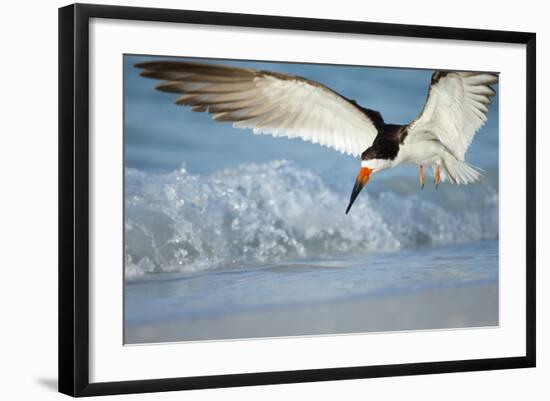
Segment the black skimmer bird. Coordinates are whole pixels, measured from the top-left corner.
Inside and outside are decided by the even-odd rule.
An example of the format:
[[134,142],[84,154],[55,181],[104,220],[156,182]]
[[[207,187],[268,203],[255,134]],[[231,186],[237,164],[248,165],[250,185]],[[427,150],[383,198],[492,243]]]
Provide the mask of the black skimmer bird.
[[418,165],[420,185],[424,187],[425,167],[432,166],[436,186],[445,180],[457,185],[477,182],[481,176],[479,170],[464,162],[465,154],[476,133],[486,121],[487,108],[496,92],[490,86],[498,81],[497,74],[481,72],[437,71],[433,73],[424,107],[416,119],[405,125],[387,124],[378,111],[365,108],[320,83],[301,77],[274,72],[209,64],[169,61],[152,61],[135,65],[142,70],[141,76],[163,80],[156,88],[161,91],[180,94],[174,103],[191,107],[194,112],[211,112],[215,121],[232,122],[234,127],[251,129],[256,134],[269,134],[276,137],[298,138],[329,147],[346,154],[361,158],[361,165],[350,199],[346,214],[372,174],[405,163]]

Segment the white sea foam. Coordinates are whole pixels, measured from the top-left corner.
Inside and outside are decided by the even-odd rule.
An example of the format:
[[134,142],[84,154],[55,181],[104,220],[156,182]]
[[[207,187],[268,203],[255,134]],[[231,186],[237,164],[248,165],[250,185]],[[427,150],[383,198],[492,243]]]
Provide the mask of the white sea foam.
[[273,263],[283,260],[324,256],[357,255],[375,251],[391,251],[431,244],[446,244],[498,238],[498,192],[490,185],[480,186],[474,191],[454,186],[452,196],[420,196],[417,188],[409,193],[389,187],[373,194],[366,188],[348,215],[344,214],[348,193],[340,194],[328,187],[321,178],[290,161],[273,161],[262,164],[246,164],[208,176],[188,174],[184,169],[164,174],[148,173],[128,168],[125,172],[125,236],[126,278],[157,272],[192,271]]

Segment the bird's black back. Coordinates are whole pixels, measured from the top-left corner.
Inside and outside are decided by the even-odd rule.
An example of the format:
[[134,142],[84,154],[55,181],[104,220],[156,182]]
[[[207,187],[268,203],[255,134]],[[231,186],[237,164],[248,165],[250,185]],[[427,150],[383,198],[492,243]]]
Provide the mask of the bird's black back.
[[393,160],[397,155],[400,146],[403,142],[408,132],[407,125],[386,124],[380,112],[363,107],[354,100],[343,96],[339,94],[341,96],[352,104],[365,114],[374,125],[378,132],[372,145],[362,153],[361,160],[380,159]]
[[378,133],[372,145],[368,149],[364,151],[361,157],[362,160],[377,159],[393,160],[397,155],[400,147],[407,135],[407,125],[384,124],[378,126]]

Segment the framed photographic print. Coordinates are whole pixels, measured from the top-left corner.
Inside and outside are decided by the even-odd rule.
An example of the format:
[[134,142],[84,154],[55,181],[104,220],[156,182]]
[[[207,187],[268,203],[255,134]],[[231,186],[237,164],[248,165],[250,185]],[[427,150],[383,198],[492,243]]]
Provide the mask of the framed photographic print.
[[535,366],[535,33],[525,33],[222,13],[77,4],[59,9],[60,154],[59,323],[59,390],[66,394],[82,396],[528,367]]

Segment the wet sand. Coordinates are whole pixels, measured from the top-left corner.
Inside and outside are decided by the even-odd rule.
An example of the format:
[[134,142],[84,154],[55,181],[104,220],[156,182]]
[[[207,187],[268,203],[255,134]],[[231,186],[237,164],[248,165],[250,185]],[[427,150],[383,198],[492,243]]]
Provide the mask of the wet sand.
[[125,325],[125,344],[185,341],[232,339],[310,335],[323,335],[388,331],[439,329],[498,326],[498,286],[494,284],[432,289],[408,294],[391,295],[355,299],[330,303],[232,314],[215,317],[139,325]]

